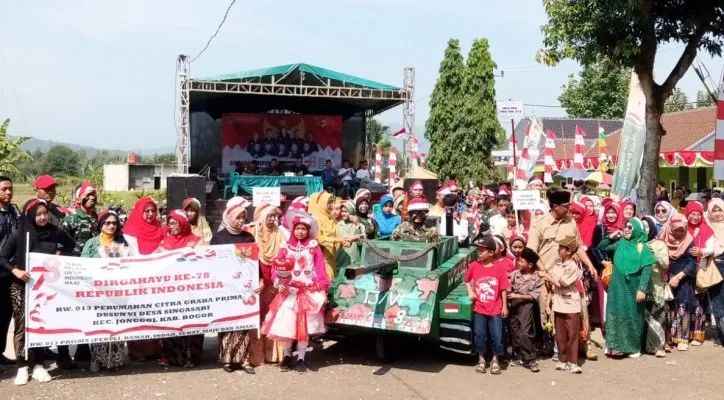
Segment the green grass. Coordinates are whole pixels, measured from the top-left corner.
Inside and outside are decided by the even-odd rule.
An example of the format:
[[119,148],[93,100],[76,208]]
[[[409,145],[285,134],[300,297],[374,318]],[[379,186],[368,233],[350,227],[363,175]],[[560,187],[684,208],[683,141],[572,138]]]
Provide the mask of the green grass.
[[[113,192],[99,192],[98,209],[104,209],[112,205],[122,205],[126,211],[130,211],[135,203],[139,198],[148,196],[153,198],[160,203],[166,202],[166,191],[141,191]],[[29,200],[35,197],[34,189],[31,184],[16,184],[14,186],[14,195],[13,202],[20,206]],[[75,186],[59,186],[55,203],[62,206],[71,206],[72,191]]]

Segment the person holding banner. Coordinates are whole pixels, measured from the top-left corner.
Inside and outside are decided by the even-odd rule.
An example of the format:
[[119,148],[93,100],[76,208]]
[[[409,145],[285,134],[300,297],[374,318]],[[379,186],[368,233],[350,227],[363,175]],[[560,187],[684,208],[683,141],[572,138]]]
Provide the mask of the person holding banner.
[[[248,374],[255,374],[254,368],[249,361],[249,353],[251,341],[251,330],[224,332],[218,334],[219,346],[219,362],[225,372],[232,372],[239,367]],[[226,208],[222,214],[224,229],[214,234],[209,244],[213,245],[251,243],[255,242],[254,236],[243,229],[246,221],[247,208],[252,204],[242,197],[237,196],[228,201]],[[259,290],[264,290],[262,283]]]
[[[173,365],[188,368],[192,368],[200,361],[204,338],[204,335],[190,335],[177,337],[165,338],[161,340],[161,356],[159,362],[160,365],[165,366]],[[182,249],[188,247],[193,247],[200,243],[201,239],[192,233],[188,217],[184,210],[172,210],[168,216],[168,225],[167,234],[160,244],[158,251],[166,251]]]
[[[154,199],[145,196],[137,201],[124,227],[124,237],[129,247],[132,254],[139,255],[147,255],[156,251],[164,238],[165,233],[158,218],[158,207]],[[140,340],[128,342],[129,357],[135,361],[145,361],[149,359],[159,359],[161,355],[161,350],[160,341],[156,340]]]
[[14,276],[15,280],[11,283],[10,294],[13,309],[14,329],[14,345],[18,368],[17,375],[14,382],[18,386],[27,384],[30,378],[29,368],[32,367],[32,378],[40,382],[48,382],[53,379],[43,367],[44,349],[40,348],[27,349],[27,357],[25,353],[25,320],[26,310],[25,297],[26,283],[40,278],[40,276],[33,277],[26,269],[28,252],[47,254],[70,255],[75,245],[73,239],[55,225],[49,223],[49,209],[48,204],[45,200],[35,199],[27,203],[23,213],[24,217],[21,223],[21,227],[13,233],[0,251],[0,265]]
[[[86,241],[82,251],[81,257],[94,258],[116,258],[132,256],[130,249],[125,240],[119,223],[119,219],[116,213],[112,211],[106,210],[101,213],[98,218],[98,224],[100,231],[99,235],[92,238]],[[125,342],[121,342],[99,343],[90,345],[90,368],[91,372],[99,372],[101,368],[105,368],[111,371],[115,371],[121,368],[125,365]]]

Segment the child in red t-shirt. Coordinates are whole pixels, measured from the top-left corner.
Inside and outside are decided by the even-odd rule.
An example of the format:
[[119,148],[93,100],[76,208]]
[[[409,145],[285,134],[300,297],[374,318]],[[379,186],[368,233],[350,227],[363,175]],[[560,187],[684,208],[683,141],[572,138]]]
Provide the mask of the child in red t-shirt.
[[508,316],[507,297],[507,290],[511,287],[506,272],[501,264],[493,262],[493,256],[496,250],[496,243],[492,238],[486,237],[476,244],[479,248],[478,255],[478,261],[471,263],[464,279],[466,283],[469,298],[473,301],[473,323],[474,345],[479,358],[479,362],[475,369],[478,373],[486,373],[485,356],[489,349],[488,338],[490,338],[493,355],[490,366],[491,374],[501,374],[501,369],[497,358],[505,355],[503,340],[503,318]]

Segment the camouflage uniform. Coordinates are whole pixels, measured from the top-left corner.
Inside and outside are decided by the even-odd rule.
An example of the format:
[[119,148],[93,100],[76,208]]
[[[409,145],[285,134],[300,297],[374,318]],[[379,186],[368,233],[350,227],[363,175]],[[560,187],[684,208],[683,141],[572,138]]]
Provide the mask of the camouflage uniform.
[[67,215],[63,220],[60,226],[76,243],[75,247],[73,251],[73,256],[80,256],[86,242],[97,234],[99,229],[97,221],[97,216],[94,211],[90,217],[80,209],[76,209],[75,213]]
[[398,241],[428,242],[436,243],[440,241],[440,235],[436,228],[422,226],[420,229],[416,229],[410,222],[404,222],[394,230],[389,240]]

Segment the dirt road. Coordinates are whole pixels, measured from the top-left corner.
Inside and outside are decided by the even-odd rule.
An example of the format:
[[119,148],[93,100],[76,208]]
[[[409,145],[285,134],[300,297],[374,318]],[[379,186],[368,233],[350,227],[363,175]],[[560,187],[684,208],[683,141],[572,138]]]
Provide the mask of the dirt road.
[[373,343],[367,338],[349,338],[339,342],[326,342],[323,348],[314,348],[307,354],[311,370],[304,376],[294,372],[282,373],[274,366],[259,367],[255,376],[239,372],[225,373],[215,365],[216,339],[210,335],[206,341],[203,365],[193,370],[160,367],[154,364],[130,364],[121,372],[93,374],[86,370],[69,373],[53,369],[54,382],[43,384],[31,381],[26,387],[15,387],[12,381],[16,368],[9,368],[0,378],[0,394],[3,399],[183,399],[335,399],[450,399],[511,398],[560,399],[564,396],[588,399],[708,399],[721,398],[724,388],[724,381],[718,378],[724,374],[724,350],[708,340],[702,348],[693,348],[683,354],[675,352],[662,359],[646,356],[636,359],[590,361],[585,363],[583,376],[555,371],[553,361],[543,361],[541,373],[534,374],[524,369],[510,367],[498,376],[475,374],[472,359],[443,352],[426,343],[410,342],[402,345],[395,361],[384,365],[375,361]]

